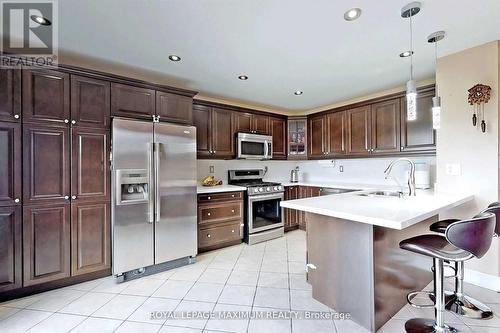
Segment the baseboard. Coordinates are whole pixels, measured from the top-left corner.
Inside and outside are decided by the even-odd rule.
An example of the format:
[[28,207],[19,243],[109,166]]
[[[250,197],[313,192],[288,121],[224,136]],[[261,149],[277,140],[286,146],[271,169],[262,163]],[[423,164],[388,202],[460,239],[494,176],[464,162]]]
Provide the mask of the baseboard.
[[498,292],[500,292],[500,277],[487,274],[469,269],[465,269],[464,280],[465,282],[479,286],[485,288]]

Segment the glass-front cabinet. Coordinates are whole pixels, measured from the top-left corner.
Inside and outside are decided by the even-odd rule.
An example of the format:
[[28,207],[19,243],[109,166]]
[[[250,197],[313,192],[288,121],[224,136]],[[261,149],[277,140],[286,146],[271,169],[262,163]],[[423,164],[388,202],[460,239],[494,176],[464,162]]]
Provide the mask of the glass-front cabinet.
[[288,159],[307,159],[307,117],[291,117],[288,121]]

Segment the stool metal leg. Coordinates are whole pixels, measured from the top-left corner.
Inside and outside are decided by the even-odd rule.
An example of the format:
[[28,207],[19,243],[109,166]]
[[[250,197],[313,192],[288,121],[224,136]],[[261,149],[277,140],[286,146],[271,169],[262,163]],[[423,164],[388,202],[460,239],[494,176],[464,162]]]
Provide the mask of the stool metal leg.
[[477,319],[490,319],[493,317],[493,313],[490,308],[479,301],[463,294],[464,267],[464,261],[455,263],[457,272],[455,279],[455,293],[447,297],[446,302],[446,310],[453,312],[466,317]]
[[409,333],[455,333],[459,331],[449,326],[444,323],[444,290],[443,286],[444,272],[443,259],[433,258],[434,269],[435,309],[435,320],[422,318],[417,318],[409,320],[405,323],[405,330]]

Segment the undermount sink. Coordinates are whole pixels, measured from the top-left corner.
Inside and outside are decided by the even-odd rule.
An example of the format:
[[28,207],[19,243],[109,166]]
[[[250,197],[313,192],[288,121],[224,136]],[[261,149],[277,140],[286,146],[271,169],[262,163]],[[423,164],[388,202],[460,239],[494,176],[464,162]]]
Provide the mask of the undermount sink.
[[383,197],[396,197],[401,198],[403,197],[403,193],[398,191],[374,191],[370,192],[366,192],[355,194],[359,196],[374,197],[380,196]]

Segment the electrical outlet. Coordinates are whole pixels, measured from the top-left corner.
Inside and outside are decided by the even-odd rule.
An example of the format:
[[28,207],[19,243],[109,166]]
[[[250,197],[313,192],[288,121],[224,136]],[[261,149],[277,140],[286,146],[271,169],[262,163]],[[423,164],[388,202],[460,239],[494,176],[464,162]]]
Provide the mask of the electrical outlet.
[[446,174],[449,175],[453,176],[457,176],[461,175],[461,165],[457,163],[449,163],[447,164],[446,165]]
[[215,174],[215,167],[213,166],[209,166],[209,173],[213,174],[214,172]]
[[342,172],[344,172],[344,168],[341,164],[339,167],[339,171]]

